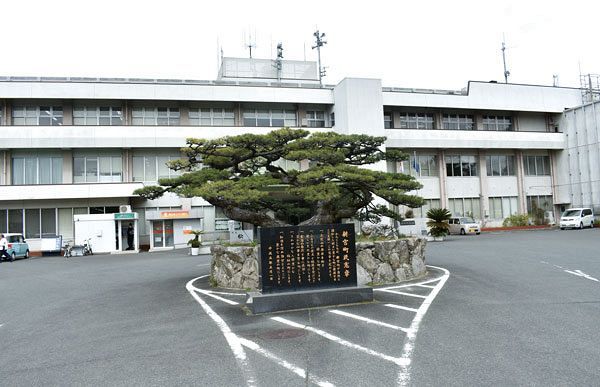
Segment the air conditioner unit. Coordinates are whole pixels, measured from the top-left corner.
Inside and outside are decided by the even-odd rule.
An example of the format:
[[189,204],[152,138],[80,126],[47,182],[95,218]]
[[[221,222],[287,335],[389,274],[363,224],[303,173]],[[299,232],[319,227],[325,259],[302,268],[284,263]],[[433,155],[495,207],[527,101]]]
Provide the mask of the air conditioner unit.
[[119,212],[122,213],[128,213],[132,212],[131,207],[130,205],[120,205],[119,208]]
[[303,127],[307,127],[308,125],[308,120],[305,118],[304,117],[301,121],[301,126]]

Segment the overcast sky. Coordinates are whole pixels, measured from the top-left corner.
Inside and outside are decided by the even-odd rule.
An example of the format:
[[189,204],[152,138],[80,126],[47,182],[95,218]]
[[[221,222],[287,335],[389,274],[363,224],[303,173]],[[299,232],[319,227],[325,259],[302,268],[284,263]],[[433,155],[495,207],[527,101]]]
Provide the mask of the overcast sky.
[[553,74],[558,74],[560,86],[579,86],[579,73],[600,73],[600,51],[597,44],[600,3],[596,1],[397,1],[318,1],[308,0],[286,1],[237,0],[221,1],[149,0],[53,1],[10,0],[2,2],[0,33],[3,48],[0,54],[0,75],[127,77],[201,79],[211,80],[217,77],[218,41],[226,57],[248,57],[248,50],[243,46],[250,32],[256,45],[252,57],[273,59],[277,42],[283,42],[285,60],[316,60],[316,51],[311,49],[315,29],[325,32],[327,42],[322,51],[323,64],[328,67],[324,83],[335,84],[345,77],[381,78],[384,86],[449,89],[462,89],[471,80],[503,80],[501,45],[504,33],[506,41],[507,64],[511,74],[508,82],[552,85]]

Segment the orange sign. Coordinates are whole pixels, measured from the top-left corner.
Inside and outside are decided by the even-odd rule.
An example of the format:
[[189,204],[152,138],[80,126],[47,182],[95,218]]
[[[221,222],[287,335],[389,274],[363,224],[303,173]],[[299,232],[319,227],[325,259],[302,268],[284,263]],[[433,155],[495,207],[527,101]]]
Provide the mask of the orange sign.
[[163,211],[165,212],[160,212],[160,218],[165,219],[172,219],[189,218],[189,211]]

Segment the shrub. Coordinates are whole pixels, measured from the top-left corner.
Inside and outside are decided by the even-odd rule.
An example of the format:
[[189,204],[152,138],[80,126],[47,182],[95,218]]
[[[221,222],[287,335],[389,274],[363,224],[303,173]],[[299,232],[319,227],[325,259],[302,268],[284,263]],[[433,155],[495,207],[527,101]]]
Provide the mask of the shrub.
[[430,226],[430,234],[434,237],[443,237],[449,233],[449,225],[448,220],[450,219],[451,215],[450,211],[444,208],[432,208],[427,212],[427,216],[430,220],[426,223],[429,228]]
[[188,240],[187,244],[192,248],[199,248],[201,245],[200,236],[203,232],[199,230],[194,230],[190,233],[194,235],[194,238]]
[[527,226],[529,222],[529,215],[527,214],[514,214],[504,219],[503,224],[504,227],[525,226]]
[[408,219],[410,218],[414,218],[414,213],[412,209],[409,209],[405,211],[404,217]]

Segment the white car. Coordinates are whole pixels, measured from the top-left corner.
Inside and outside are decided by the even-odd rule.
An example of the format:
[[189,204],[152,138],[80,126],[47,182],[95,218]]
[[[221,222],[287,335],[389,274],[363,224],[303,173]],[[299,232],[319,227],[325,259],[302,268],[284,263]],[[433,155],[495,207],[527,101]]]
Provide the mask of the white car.
[[469,234],[475,234],[480,235],[480,228],[479,224],[469,217],[455,217],[449,219],[450,230],[450,234],[458,234],[462,235]]
[[588,208],[569,208],[562,213],[560,220],[560,229],[563,230],[566,228],[577,228],[581,229],[585,227],[594,227],[594,215],[592,209]]

